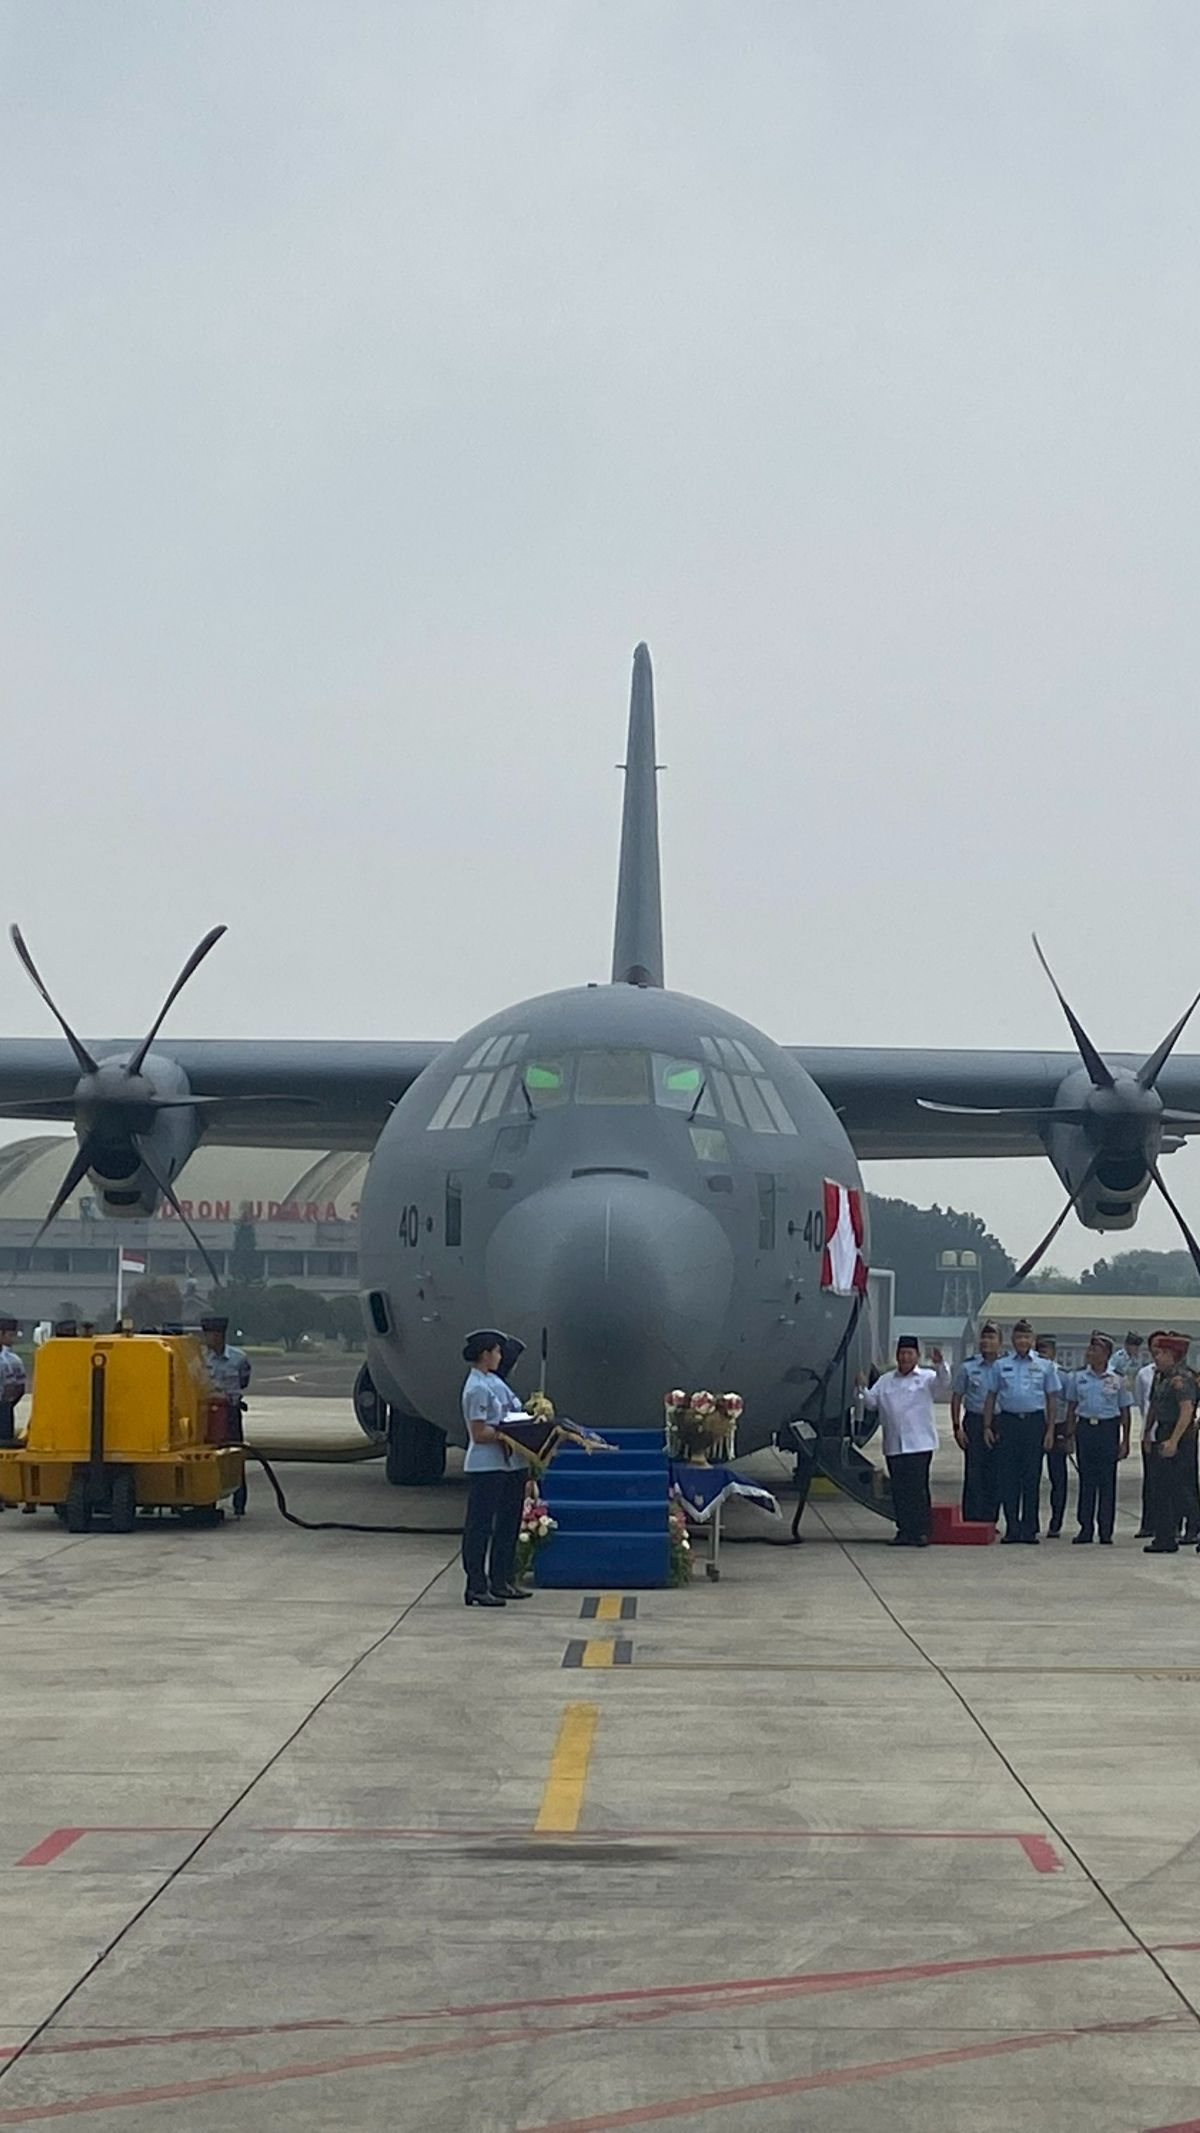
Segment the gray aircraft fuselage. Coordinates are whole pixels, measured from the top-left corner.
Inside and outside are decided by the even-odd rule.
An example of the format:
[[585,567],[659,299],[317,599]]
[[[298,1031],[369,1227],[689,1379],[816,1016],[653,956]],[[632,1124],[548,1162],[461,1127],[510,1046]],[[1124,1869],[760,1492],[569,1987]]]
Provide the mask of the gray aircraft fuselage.
[[862,1190],[854,1150],[834,1111],[809,1074],[763,1033],[713,1005],[651,986],[618,983],[553,993],[490,1017],[444,1052],[397,1104],[371,1159],[360,1214],[360,1281],[372,1323],[367,1358],[374,1386],[401,1411],[427,1418],[460,1443],[461,1341],[470,1325],[497,1325],[528,1343],[514,1380],[519,1391],[536,1383],[542,1328],[548,1339],[548,1389],[560,1412],[597,1428],[660,1423],[663,1397],[673,1387],[739,1391],[746,1402],[738,1445],[749,1452],[791,1419],[844,1416],[869,1348],[867,1314],[849,1297],[821,1288],[825,1179]]

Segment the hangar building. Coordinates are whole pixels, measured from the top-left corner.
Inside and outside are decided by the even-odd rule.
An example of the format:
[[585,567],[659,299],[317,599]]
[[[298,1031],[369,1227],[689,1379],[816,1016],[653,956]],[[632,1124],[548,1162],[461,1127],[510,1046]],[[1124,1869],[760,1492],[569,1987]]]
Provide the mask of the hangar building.
[[[164,1204],[151,1219],[116,1221],[104,1218],[85,1180],[30,1257],[31,1243],[75,1150],[74,1138],[45,1133],[0,1147],[0,1299],[27,1327],[41,1319],[73,1316],[102,1323],[115,1309],[118,1248],[146,1262],[147,1275],[175,1278],[188,1299],[206,1296],[211,1286],[209,1274],[177,1216]],[[264,1280],[291,1283],[331,1296],[357,1288],[357,1210],[368,1160],[367,1154],[200,1147],[190,1159],[176,1184],[180,1200],[222,1274],[227,1277],[235,1229],[244,1210],[253,1222]],[[126,1274],[126,1290],[139,1277]]]

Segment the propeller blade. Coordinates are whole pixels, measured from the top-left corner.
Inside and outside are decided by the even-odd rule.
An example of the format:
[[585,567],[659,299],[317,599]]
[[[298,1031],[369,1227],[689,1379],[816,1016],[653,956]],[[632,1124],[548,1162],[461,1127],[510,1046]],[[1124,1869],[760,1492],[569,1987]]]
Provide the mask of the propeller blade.
[[250,1093],[229,1095],[208,1094],[183,1097],[171,1097],[155,1096],[147,1099],[149,1107],[156,1109],[178,1108],[182,1109],[218,1106],[232,1110],[248,1107],[268,1105],[306,1111],[319,1109],[319,1102],[315,1098],[279,1093]]
[[1080,1125],[1090,1122],[1091,1114],[1082,1108],[1067,1109],[1042,1106],[1028,1107],[991,1107],[949,1104],[917,1097],[916,1102],[919,1107],[928,1111],[948,1115],[988,1118],[1022,1118],[1041,1121],[1047,1124],[1065,1124]]
[[149,1031],[128,1065],[127,1071],[133,1076],[140,1073],[146,1057],[170,1008],[181,991],[200,964],[228,929],[225,925],[218,925],[210,930],[192,952],[167,995]]
[[1139,1086],[1145,1089],[1153,1089],[1164,1065],[1200,1001],[1199,992],[1184,1013],[1168,1034],[1138,1070],[1137,1079]]
[[1039,1263],[1080,1198],[1094,1174],[1097,1158],[1089,1163],[1079,1183],[1051,1227],[1027,1259],[1005,1285],[1008,1290],[1014,1289]]
[[73,1193],[89,1172],[92,1159],[90,1141],[86,1140],[78,1148],[75,1155],[46,1215],[28,1249],[27,1262]]
[[1186,1130],[1200,1128],[1200,1113],[1164,1109],[1159,1122],[1164,1126]]
[[1034,934],[1032,938],[1036,953],[1057,997],[1069,1024],[1081,1057],[1095,1088],[1110,1088],[1114,1086],[1113,1075],[1067,1001]]
[[10,937],[17,955],[41,997],[58,1023],[82,1072],[86,1074],[94,1074],[98,1071],[97,1063],[77,1036],[55,1003],[39,973],[18,925],[11,924]]
[[145,1168],[160,1192],[182,1223],[204,1261],[215,1287],[221,1286],[221,1276],[208,1250],[186,1214],[169,1180],[160,1173],[151,1157],[147,1154],[144,1143],[140,1138],[135,1137],[135,1145]]
[[57,1095],[53,1098],[27,1100],[0,1105],[0,1117],[16,1119],[47,1120],[58,1122],[69,1122],[75,1116],[75,1106],[73,1100]]
[[1156,1163],[1150,1162],[1150,1172],[1159,1191],[1175,1218],[1183,1236],[1197,1273],[1200,1274],[1200,1242],[1193,1233],[1182,1212],[1172,1196],[1163,1179]]

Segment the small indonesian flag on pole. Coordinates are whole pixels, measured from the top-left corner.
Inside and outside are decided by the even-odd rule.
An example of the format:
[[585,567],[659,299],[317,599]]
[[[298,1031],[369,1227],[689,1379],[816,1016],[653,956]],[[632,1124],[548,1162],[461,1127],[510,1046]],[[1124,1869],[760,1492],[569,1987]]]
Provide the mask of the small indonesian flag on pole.
[[822,1257],[821,1287],[840,1295],[866,1292],[868,1271],[862,1250],[864,1235],[862,1196],[858,1189],[846,1187],[826,1179],[823,1184],[825,1244]]
[[120,1253],[120,1270],[122,1274],[143,1275],[146,1271],[146,1257],[123,1249]]

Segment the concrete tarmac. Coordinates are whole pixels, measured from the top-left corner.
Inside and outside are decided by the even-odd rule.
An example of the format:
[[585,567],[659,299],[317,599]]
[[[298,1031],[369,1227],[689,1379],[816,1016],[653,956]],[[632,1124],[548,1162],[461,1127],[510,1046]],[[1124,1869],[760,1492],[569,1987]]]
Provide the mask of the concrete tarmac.
[[[259,1476],[246,1523],[207,1532],[150,1522],[132,1536],[69,1537],[49,1518],[0,1517],[0,2127],[75,2120],[102,2133],[256,2133],[284,2122],[295,2133],[584,2133],[657,2126],[756,2133],[1134,2133],[1200,2127],[1200,1558],[1145,1558],[1133,1535],[1138,1469],[1128,1466],[1117,1546],[888,1550],[885,1525],[840,1500],[810,1507],[803,1548],[728,1548],[721,1584],[624,1597],[548,1592],[502,1612],[465,1611],[453,1538],[300,1532],[280,1521]],[[306,1517],[438,1525],[460,1514],[461,1479],[433,1492],[389,1491],[376,1464],[285,1469],[287,1494]]]

